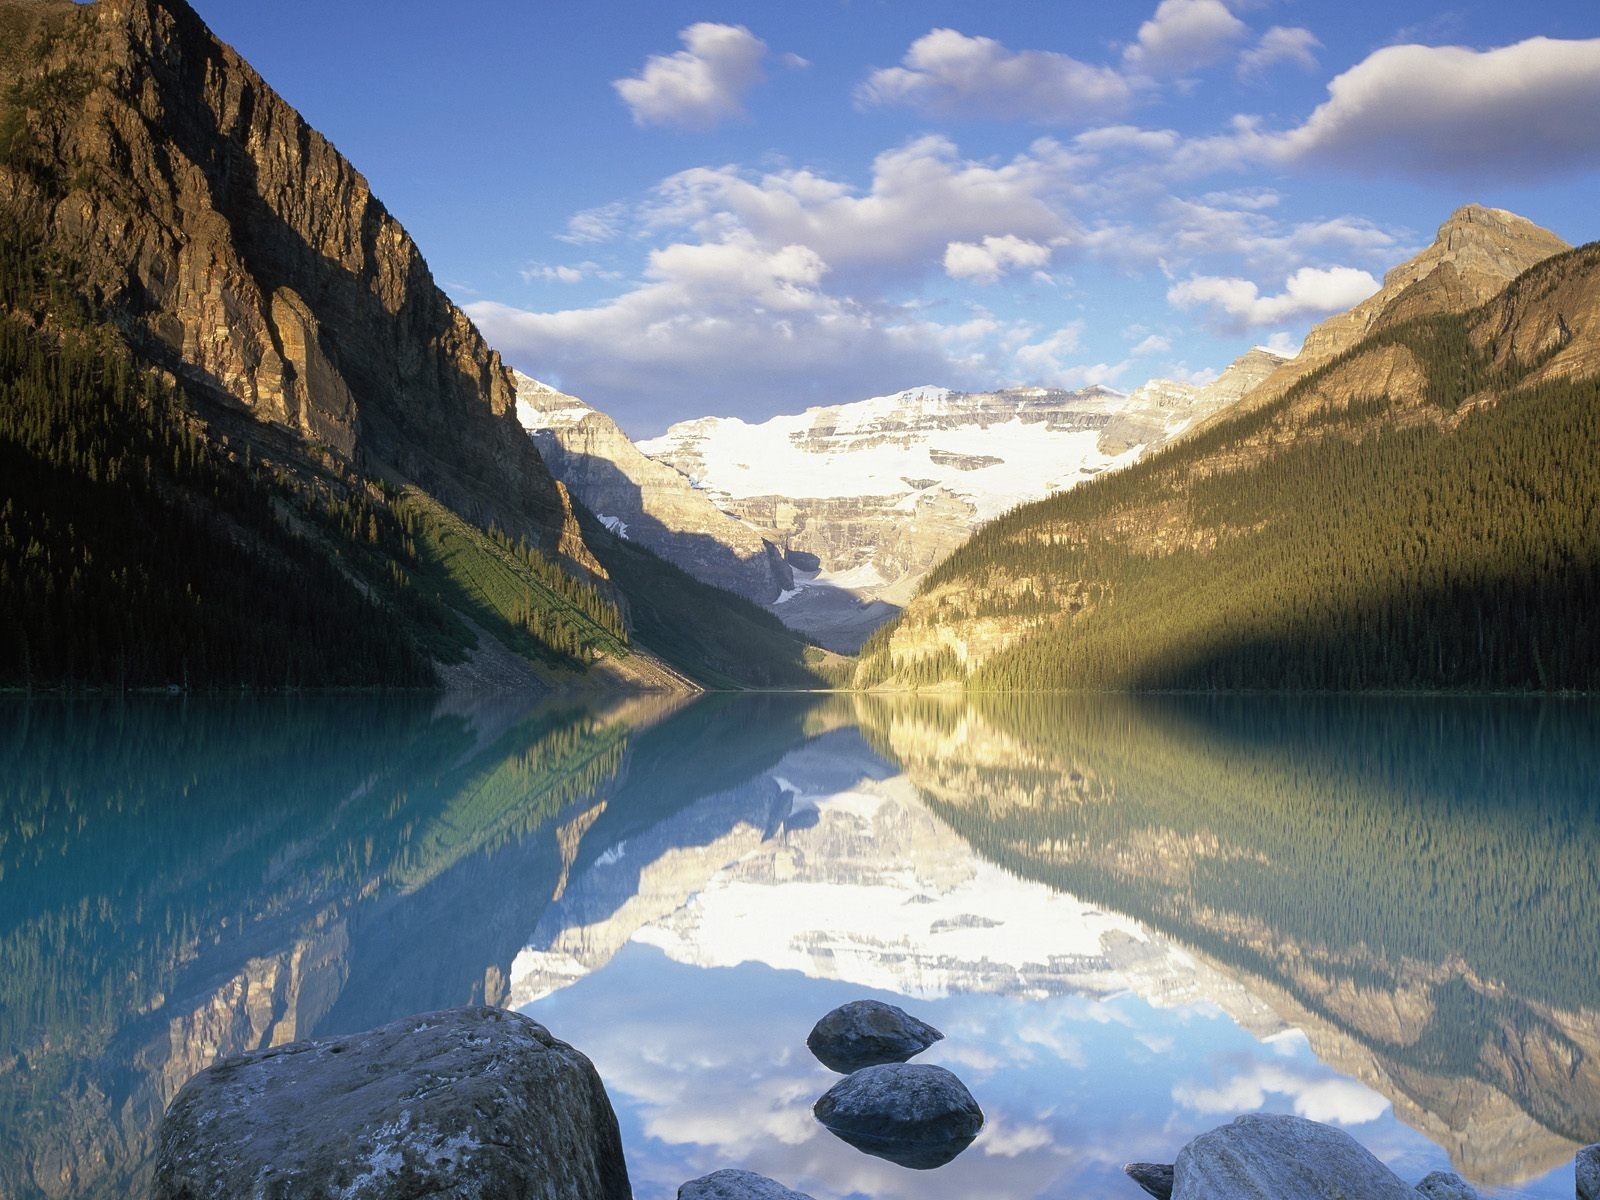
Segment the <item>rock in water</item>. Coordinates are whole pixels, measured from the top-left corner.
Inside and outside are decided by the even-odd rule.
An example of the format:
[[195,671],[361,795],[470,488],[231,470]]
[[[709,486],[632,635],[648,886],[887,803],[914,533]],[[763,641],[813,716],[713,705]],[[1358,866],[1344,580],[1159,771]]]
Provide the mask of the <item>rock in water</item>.
[[938,1066],[895,1063],[863,1068],[837,1083],[814,1105],[814,1114],[829,1131],[864,1152],[913,1169],[928,1169],[944,1165],[965,1150],[981,1129],[984,1117],[977,1103],[956,1075]]
[[899,1007],[873,1000],[858,1000],[838,1007],[819,1020],[808,1036],[807,1045],[818,1059],[830,1069],[846,1074],[869,1066],[904,1062],[944,1037],[939,1030],[908,1014]]
[[472,1197],[476,1200],[626,1200],[631,1194],[617,1122],[601,1081],[588,1059],[527,1017],[497,1009],[473,1006],[413,1017],[353,1036],[294,1043],[225,1060],[191,1079],[173,1100],[161,1127],[152,1197],[157,1200],[404,1200],[426,1196]]
[[1575,1160],[1576,1194],[1579,1200],[1600,1200],[1600,1144],[1593,1144],[1580,1150]]
[[1146,1192],[1160,1200],[1172,1200],[1174,1181],[1174,1168],[1172,1164],[1130,1163],[1124,1165],[1123,1171]]
[[1193,1140],[1180,1153],[1175,1164],[1174,1200],[1354,1200],[1417,1200],[1417,1194],[1347,1133],[1295,1116],[1259,1113],[1242,1116]]
[[677,1200],[813,1200],[810,1196],[790,1189],[765,1176],[744,1170],[724,1169],[686,1183],[678,1189]]
[[1426,1176],[1417,1186],[1417,1192],[1431,1200],[1479,1200],[1478,1192],[1457,1174],[1445,1171],[1435,1171]]

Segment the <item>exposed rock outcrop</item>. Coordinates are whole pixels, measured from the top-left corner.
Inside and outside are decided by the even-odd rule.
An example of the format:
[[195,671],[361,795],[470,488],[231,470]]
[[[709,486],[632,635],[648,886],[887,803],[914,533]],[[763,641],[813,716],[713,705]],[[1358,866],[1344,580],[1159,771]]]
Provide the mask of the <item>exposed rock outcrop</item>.
[[1477,1191],[1458,1175],[1452,1172],[1442,1171],[1433,1171],[1418,1183],[1416,1191],[1429,1200],[1479,1200]]
[[749,525],[721,511],[681,473],[644,455],[609,416],[520,372],[515,374],[518,415],[553,474],[614,532],[649,549],[704,582],[730,590],[758,603],[769,604],[794,585],[793,572],[775,543]]
[[1600,1200],[1600,1144],[1592,1144],[1580,1150],[1575,1158],[1575,1179],[1577,1200]]
[[80,267],[87,285],[140,351],[237,414],[250,416],[238,433],[312,461],[332,451],[371,476],[415,483],[469,519],[518,534],[574,565],[595,572],[561,493],[517,423],[512,376],[462,312],[438,289],[415,243],[373,195],[365,178],[230,48],[218,41],[183,0],[102,0],[67,13],[60,35],[30,76],[80,100],[42,105],[27,115],[46,160],[38,171],[0,171],[0,197]]
[[725,1169],[685,1183],[678,1189],[677,1200],[813,1200],[810,1196],[786,1187],[767,1177],[745,1170]]
[[600,1079],[587,1058],[526,1017],[498,1009],[469,1007],[404,1019],[364,1034],[296,1043],[227,1060],[197,1075],[177,1095],[162,1126],[153,1200],[226,1200],[231,1197],[381,1200],[448,1195],[500,1200],[626,1200],[631,1195],[616,1119]]
[[813,1106],[816,1117],[829,1131],[864,1152],[913,1169],[932,1169],[951,1161],[971,1144],[983,1126],[983,1113],[967,1089],[955,1075],[940,1066],[896,1063],[863,1068],[836,1084]]
[[1416,1200],[1417,1194],[1355,1140],[1340,1130],[1295,1116],[1259,1113],[1243,1116],[1190,1142],[1179,1154],[1174,1165],[1174,1200],[1331,1200],[1360,1197],[1364,1200]]
[[1329,318],[1310,330],[1298,355],[1278,368],[1241,400],[1245,410],[1268,404],[1329,360],[1357,345],[1364,337],[1417,316],[1465,312],[1492,299],[1524,271],[1572,247],[1559,236],[1512,212],[1470,204],[1458,208],[1438,229],[1434,242],[1420,253],[1387,272],[1381,290],[1347,311]]
[[1160,1200],[1171,1200],[1174,1186],[1174,1166],[1170,1164],[1138,1163],[1129,1163],[1124,1165],[1123,1171],[1148,1194]]
[[835,1071],[847,1073],[878,1064],[903,1062],[920,1053],[944,1036],[940,1031],[907,1013],[897,1006],[873,1000],[857,1000],[838,1007],[820,1019],[807,1037],[807,1046],[824,1065]]

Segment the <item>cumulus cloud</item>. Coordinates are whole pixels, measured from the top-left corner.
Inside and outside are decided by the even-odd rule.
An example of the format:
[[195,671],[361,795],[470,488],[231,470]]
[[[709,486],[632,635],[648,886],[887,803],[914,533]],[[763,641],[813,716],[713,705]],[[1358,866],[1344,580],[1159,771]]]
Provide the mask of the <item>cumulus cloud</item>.
[[1131,356],[1138,357],[1171,351],[1171,342],[1168,337],[1158,334],[1149,334],[1132,347],[1129,352]]
[[1013,51],[991,38],[965,35],[954,29],[936,28],[912,43],[899,66],[875,70],[857,90],[857,102],[863,105],[902,106],[948,116],[1017,119],[1067,125],[1121,112],[1131,103],[1132,89],[1120,73],[1110,67],[1087,64],[1060,53],[1035,50]]
[[1016,268],[1040,268],[1049,261],[1052,253],[1051,247],[1011,235],[995,236],[985,236],[981,243],[953,242],[948,244],[943,260],[946,273],[953,279],[963,279],[986,285],[995,283],[1010,270]]
[[1328,268],[1302,267],[1287,278],[1283,292],[1265,297],[1254,282],[1242,278],[1196,275],[1171,287],[1166,295],[1170,303],[1182,308],[1207,308],[1220,331],[1235,332],[1345,310],[1376,292],[1380,283],[1368,272],[1343,266]]
[[1485,52],[1457,46],[1398,45],[1382,48],[1329,83],[1329,97],[1306,122],[1267,147],[1275,158],[1374,173],[1429,174],[1480,181],[1486,178],[1523,179],[1580,173],[1600,167],[1600,39],[1565,40],[1538,37]]
[[1242,80],[1254,77],[1279,64],[1288,63],[1313,71],[1318,64],[1314,52],[1322,44],[1309,29],[1294,27],[1273,26],[1266,31],[1255,46],[1244,51],[1240,56],[1237,73]]
[[708,243],[674,243],[651,252],[645,283],[603,304],[552,312],[534,312],[484,300],[466,309],[491,342],[517,364],[582,383],[584,395],[637,432],[702,412],[709,394],[740,397],[748,411],[769,414],[805,404],[892,390],[906,380],[948,367],[951,377],[965,377],[932,326],[890,306],[878,307],[831,295],[820,287],[828,266],[812,248],[796,244],[767,248],[746,232]]
[[864,190],[804,169],[751,176],[732,167],[692,169],[670,177],[659,186],[644,215],[647,225],[659,228],[689,228],[707,239],[741,228],[768,245],[796,243],[811,247],[840,274],[906,277],[940,265],[951,241],[980,243],[989,236],[1050,244],[1070,239],[1074,228],[1054,199],[1077,163],[1058,145],[1045,138],[1011,161],[997,164],[964,159],[949,139],[929,135],[882,153],[873,162],[871,184]]
[[670,55],[650,55],[639,75],[613,81],[613,86],[630,110],[637,126],[659,125],[698,130],[709,129],[727,119],[744,115],[743,100],[748,91],[763,79],[762,63],[768,46],[744,27],[702,21],[684,28],[678,36],[686,48]]
[[1168,76],[1181,75],[1219,62],[1230,53],[1233,46],[1247,35],[1247,26],[1220,0],[1161,0],[1153,16],[1139,27],[1137,39],[1124,53],[1124,64],[1129,71],[1148,76]]

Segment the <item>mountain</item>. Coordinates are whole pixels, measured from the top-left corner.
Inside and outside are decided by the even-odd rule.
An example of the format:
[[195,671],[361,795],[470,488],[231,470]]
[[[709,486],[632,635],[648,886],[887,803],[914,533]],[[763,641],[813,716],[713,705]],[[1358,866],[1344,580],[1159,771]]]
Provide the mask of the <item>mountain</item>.
[[[794,586],[772,604],[784,621],[834,649],[852,651],[910,595],[929,570],[966,540],[975,528],[1017,504],[1056,492],[1132,461],[1173,438],[1266,376],[1282,361],[1265,350],[1252,351],[1206,388],[1158,380],[1128,396],[1099,386],[1073,391],[1031,387],[973,394],[926,386],[849,404],[815,408],[753,425],[737,418],[706,418],[675,424],[661,437],[640,443],[637,450],[675,469],[714,504],[782,547],[797,572]],[[572,475],[558,465],[557,474],[575,488]]]
[[1287,388],[1282,367],[1238,404],[1152,457],[1066,494],[1019,509],[989,525],[932,573],[905,612],[866,647],[854,678],[860,687],[962,683],[979,688],[1590,689],[1600,684],[1600,525],[1600,245],[1553,253],[1477,303],[1499,273],[1562,243],[1552,235],[1527,234],[1521,221],[1470,207],[1446,222],[1434,247],[1389,275],[1389,298],[1329,323]]
[[553,474],[614,533],[649,549],[702,581],[733,591],[757,603],[769,604],[794,586],[793,572],[778,549],[757,531],[718,509],[704,493],[696,490],[682,474],[642,454],[611,418],[581,402],[517,371],[517,413]]
[[1248,396],[1251,407],[1271,402],[1317,368],[1350,349],[1367,336],[1419,316],[1462,313],[1490,300],[1517,276],[1546,259],[1572,248],[1559,236],[1514,213],[1469,203],[1456,210],[1438,229],[1434,242],[1420,253],[1386,273],[1382,289],[1369,298],[1311,328],[1297,356],[1284,364]]
[[[512,374],[435,284],[419,250],[353,167],[179,0],[0,0],[0,431],[0,617],[21,636],[0,643],[0,686],[622,686],[676,689],[695,685],[631,638],[629,600],[588,547],[574,506],[518,423]],[[716,626],[724,601],[704,598],[674,622]],[[800,656],[786,636],[769,649],[780,660]]]

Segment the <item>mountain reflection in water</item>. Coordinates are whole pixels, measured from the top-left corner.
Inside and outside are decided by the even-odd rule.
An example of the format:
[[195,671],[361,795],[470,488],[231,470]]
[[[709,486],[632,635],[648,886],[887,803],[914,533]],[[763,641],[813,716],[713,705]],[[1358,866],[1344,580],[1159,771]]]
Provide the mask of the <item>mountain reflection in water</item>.
[[[1600,718],[1591,704],[1489,700],[1145,700],[1078,698],[1001,702],[779,697],[636,700],[599,708],[344,698],[227,701],[7,702],[0,706],[0,1196],[122,1196],[143,1188],[162,1107],[190,1075],[221,1056],[479,999],[523,1008],[594,1057],[617,1106],[638,1195],[669,1198],[682,1180],[728,1165],[763,1171],[816,1196],[1138,1196],[1119,1163],[1170,1157],[1193,1134],[1259,1106],[1341,1123],[1411,1180],[1446,1163],[1508,1196],[1570,1196],[1573,1148],[1600,1135],[1600,871]],[[823,1011],[863,994],[901,1002],[948,1035],[916,1061],[941,1062],[967,1081],[989,1118],[977,1143],[947,1168],[919,1174],[856,1153],[816,1125],[809,1107],[837,1078],[808,1054],[804,1034]]]

